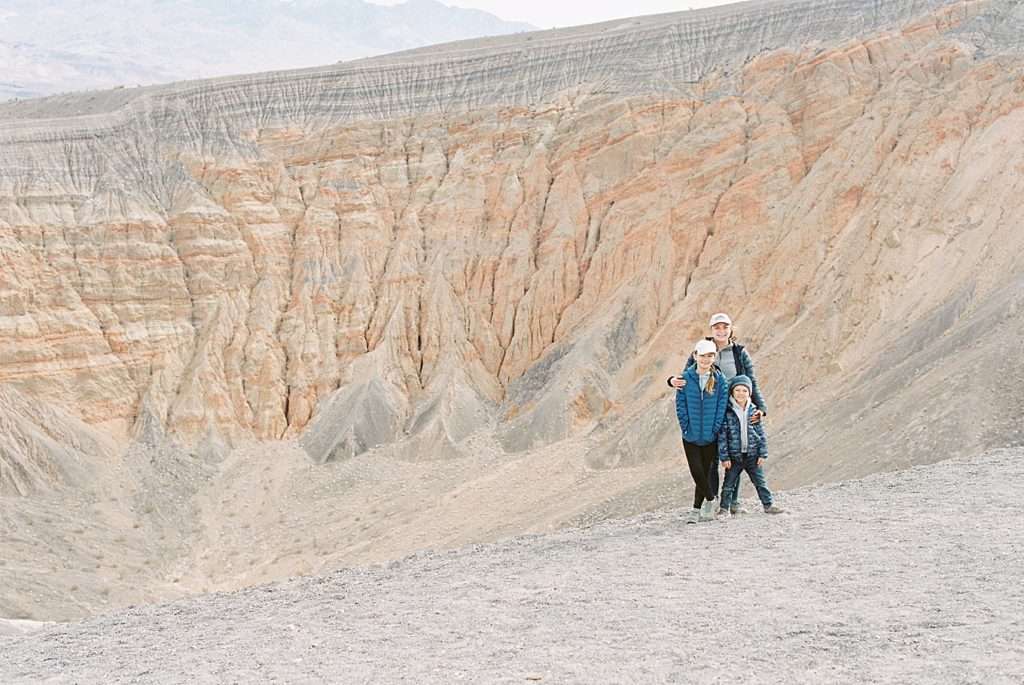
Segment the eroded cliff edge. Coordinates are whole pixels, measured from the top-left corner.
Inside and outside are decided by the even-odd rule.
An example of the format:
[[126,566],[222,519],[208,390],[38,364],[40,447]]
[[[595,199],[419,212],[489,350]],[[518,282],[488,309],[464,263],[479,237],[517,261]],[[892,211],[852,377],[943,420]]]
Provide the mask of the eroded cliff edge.
[[[342,564],[663,506],[678,498],[678,432],[663,378],[675,370],[712,311],[728,310],[755,356],[770,405],[774,482],[781,486],[853,476],[1024,441],[1014,404],[998,397],[1024,380],[1016,349],[1022,336],[1024,128],[1023,5],[994,0],[978,2],[767,2],[451,45],[320,69],[52,98],[0,106],[0,486],[4,499],[5,607],[52,607],[76,596],[77,608],[242,584]],[[71,560],[79,575],[55,574]]]

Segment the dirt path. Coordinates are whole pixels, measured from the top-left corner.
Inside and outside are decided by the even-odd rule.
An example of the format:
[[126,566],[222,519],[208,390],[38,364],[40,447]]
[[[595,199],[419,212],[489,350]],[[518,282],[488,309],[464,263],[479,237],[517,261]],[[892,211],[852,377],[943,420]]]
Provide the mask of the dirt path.
[[29,635],[0,637],[0,683],[191,683],[409,682],[564,683],[677,682],[1018,683],[1024,681],[1024,546],[1020,545],[1024,511],[1017,487],[1024,475],[1024,452],[1004,450],[968,462],[951,462],[819,488],[785,492],[779,499],[793,514],[774,518],[758,513],[724,522],[684,526],[679,511],[442,553],[424,552],[391,564],[130,610],[74,624],[51,625]]

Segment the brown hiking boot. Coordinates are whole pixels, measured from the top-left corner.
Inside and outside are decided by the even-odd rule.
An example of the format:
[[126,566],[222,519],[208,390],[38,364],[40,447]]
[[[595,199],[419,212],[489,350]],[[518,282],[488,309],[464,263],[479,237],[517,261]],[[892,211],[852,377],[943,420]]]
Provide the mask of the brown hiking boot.
[[785,510],[773,504],[774,505],[765,506],[763,511],[767,514],[780,514],[785,513]]

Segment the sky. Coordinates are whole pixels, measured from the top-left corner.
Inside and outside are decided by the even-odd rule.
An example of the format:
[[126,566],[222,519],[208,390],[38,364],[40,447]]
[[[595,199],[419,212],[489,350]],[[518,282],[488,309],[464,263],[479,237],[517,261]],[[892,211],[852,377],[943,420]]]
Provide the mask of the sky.
[[[509,21],[524,21],[543,29],[591,23],[619,18],[700,8],[729,4],[737,0],[439,0],[446,5],[479,9],[489,12]],[[377,4],[394,5],[404,0],[369,0]]]

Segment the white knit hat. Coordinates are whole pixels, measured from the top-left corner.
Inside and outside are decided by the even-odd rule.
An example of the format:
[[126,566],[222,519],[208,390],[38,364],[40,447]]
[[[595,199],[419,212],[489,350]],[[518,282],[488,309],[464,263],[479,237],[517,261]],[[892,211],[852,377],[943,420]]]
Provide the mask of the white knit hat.
[[731,326],[732,324],[731,318],[726,314],[721,312],[713,315],[710,320],[709,326],[713,326],[719,323],[725,323]]
[[717,347],[715,342],[704,339],[702,339],[695,344],[695,352],[698,356],[711,353],[717,353]]

